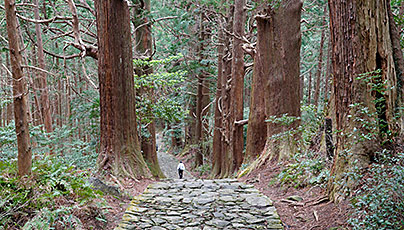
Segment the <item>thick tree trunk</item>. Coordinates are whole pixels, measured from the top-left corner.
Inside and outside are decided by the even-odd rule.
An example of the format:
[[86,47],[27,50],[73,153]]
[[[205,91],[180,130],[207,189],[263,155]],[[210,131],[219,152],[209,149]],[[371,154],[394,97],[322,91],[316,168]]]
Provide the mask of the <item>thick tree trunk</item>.
[[[394,114],[397,104],[398,89],[397,84],[397,76],[394,63],[389,16],[389,0],[372,1],[338,0],[329,0],[330,16],[331,39],[333,51],[334,100],[336,129],[343,131],[337,139],[335,160],[332,169],[328,188],[330,199],[337,200],[342,196],[355,184],[355,180],[347,175],[355,169],[366,168],[382,145],[381,141],[386,138],[390,131],[394,133],[398,131],[394,121]],[[358,120],[364,121],[368,124],[375,124],[375,129],[366,125]],[[382,83],[382,93],[374,88]],[[363,109],[370,112],[364,114]],[[380,73],[374,72],[381,69]],[[367,139],[362,138],[365,134]]]
[[225,159],[234,162],[234,166],[233,171],[237,171],[241,165],[243,161],[244,138],[243,129],[243,125],[236,125],[235,122],[238,121],[243,120],[243,115],[244,109],[243,102],[244,80],[244,51],[242,47],[243,43],[241,39],[244,35],[245,24],[246,18],[246,0],[235,0],[234,17],[233,31],[234,35],[233,42],[232,76],[233,82],[231,90],[232,97],[231,110],[232,117],[231,115],[231,146],[230,150],[233,159]]
[[220,27],[218,33],[219,40],[219,44],[217,49],[218,53],[218,65],[217,70],[218,68],[217,84],[215,105],[214,124],[214,132],[212,148],[213,152],[212,153],[212,168],[211,177],[214,178],[220,174],[222,161],[222,114],[223,110],[222,99],[222,86],[223,70],[223,66],[224,48],[225,38],[223,30]]
[[325,37],[326,24],[326,20],[327,6],[325,6],[324,9],[324,13],[323,17],[321,37],[320,44],[320,50],[319,55],[317,72],[316,77],[316,84],[314,96],[314,104],[317,108],[318,105],[320,93],[320,88],[322,72],[323,60],[323,53]]
[[[269,19],[270,26],[269,33],[269,57],[278,57],[270,59],[269,66],[269,70],[270,75],[266,89],[266,115],[269,117],[273,116],[278,117],[285,115],[293,117],[300,117],[300,58],[301,36],[300,25],[302,4],[302,0],[294,0],[290,1],[283,1],[277,10],[271,12]],[[271,153],[271,158],[277,160],[288,157],[290,153],[294,152],[296,147],[294,139],[298,137],[289,135],[282,135],[281,140],[271,139],[272,136],[295,129],[299,124],[298,120],[288,125],[284,125],[277,123],[268,123],[267,128],[267,134],[269,138],[267,144]]]
[[[148,18],[150,10],[150,0],[145,0],[135,9],[134,22],[133,20],[134,27],[139,29],[135,31],[135,58],[141,58],[145,56],[151,58],[153,46],[152,39],[151,29],[151,24],[145,25],[139,28],[138,27],[139,26],[148,22],[150,22]],[[146,113],[149,118],[149,122],[147,125],[148,136],[142,135],[141,138],[141,147],[143,156],[153,176],[163,178],[164,176],[158,163],[156,145],[156,134],[155,119],[153,116],[152,105],[148,104],[146,109]],[[140,91],[140,95],[149,99],[150,103],[155,103],[155,97],[153,88],[148,88],[145,85]],[[152,74],[153,70],[151,66],[143,66],[145,67],[135,69],[138,76]]]
[[[266,74],[265,89],[265,114],[268,118],[273,117],[281,117],[285,115],[289,117],[300,117],[300,104],[301,98],[300,83],[300,56],[301,36],[300,29],[301,11],[303,3],[299,0],[284,1],[274,10],[269,4],[257,17],[257,26],[259,32],[264,33],[258,35],[257,50],[257,58],[259,49],[268,50],[262,56],[265,65],[263,70],[259,70],[257,65],[257,71],[262,71]],[[266,126],[267,130],[266,142],[263,151],[256,161],[252,162],[246,169],[239,173],[239,177],[243,176],[259,168],[269,160],[279,161],[281,159],[286,158],[292,153],[296,151],[296,138],[300,137],[293,131],[299,124],[299,119],[287,125],[279,123],[274,123],[268,122]]]
[[136,178],[135,177],[149,176],[150,174],[140,150],[140,146],[137,134],[137,128],[135,108],[135,93],[133,77],[133,68],[129,10],[127,1],[115,0],[106,1],[102,0],[95,0],[95,6],[97,14],[98,48],[99,48],[98,67],[99,80],[100,84],[101,138],[101,148],[98,162],[100,169],[107,170],[111,170],[114,175]]
[[[40,105],[43,122],[46,132],[49,133],[53,131],[52,123],[52,119],[50,105],[46,74],[39,70],[37,73],[39,76]],[[46,69],[45,62],[42,37],[41,25],[38,23],[36,23],[35,26],[37,42],[38,52],[38,63],[40,68],[44,70]],[[39,14],[39,7],[38,0],[34,0],[35,7],[34,9],[35,19],[38,20],[40,19]]]
[[30,142],[28,118],[29,114],[27,102],[28,98],[27,95],[28,91],[25,83],[26,79],[24,78],[21,65],[22,61],[22,57],[19,43],[16,10],[16,4],[14,0],[5,0],[5,8],[7,27],[8,39],[10,54],[13,79],[14,116],[16,129],[18,150],[18,172],[19,176],[27,175],[31,172],[32,158],[31,146]]
[[263,86],[267,85],[267,82],[270,75],[268,67],[271,59],[269,51],[269,33],[271,26],[267,17],[268,12],[265,12],[265,15],[256,15],[257,29],[257,40],[256,51],[254,59],[254,69],[251,90],[251,95],[250,110],[248,124],[246,146],[246,160],[250,161],[256,159],[264,149],[267,138],[267,129],[265,121],[266,117],[265,94],[265,89]]

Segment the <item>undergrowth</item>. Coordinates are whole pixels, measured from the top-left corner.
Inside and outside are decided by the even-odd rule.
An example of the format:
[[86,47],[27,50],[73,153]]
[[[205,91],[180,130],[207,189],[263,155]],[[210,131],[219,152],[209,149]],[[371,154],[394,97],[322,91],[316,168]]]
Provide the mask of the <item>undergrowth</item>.
[[321,155],[320,157],[316,152],[308,151],[303,154],[297,154],[293,156],[292,163],[287,164],[285,168],[281,171],[276,180],[283,185],[294,186],[292,187],[298,188],[305,187],[311,185],[323,185],[327,182],[329,175],[329,171],[326,162]]
[[[317,112],[317,108],[312,105],[302,107],[302,117],[300,119],[301,123],[299,127],[295,130],[288,131],[274,138],[282,138],[282,136],[292,136],[296,133],[301,136],[296,145],[298,147],[298,151],[290,156],[283,169],[274,180],[271,181],[270,184],[280,183],[282,185],[292,186],[296,188],[305,187],[311,185],[317,185],[324,186],[328,179],[329,173],[327,158],[323,152],[311,150],[309,147],[312,143],[313,138],[321,132],[325,132],[321,128],[320,130],[323,120],[321,112]],[[283,124],[288,124],[293,121],[288,115],[275,119],[275,122]]]
[[[40,126],[29,127],[32,146],[32,172],[29,176],[21,177],[17,176],[17,145],[14,122],[0,128],[0,229],[102,229],[106,222],[104,216],[105,205],[100,201],[104,200],[101,195],[90,188],[88,177],[96,165],[97,154],[95,150],[98,144],[95,138],[96,134],[89,136],[88,142],[75,138],[78,131],[67,126],[56,127],[54,132],[47,135]],[[91,132],[91,128],[86,131]]]
[[32,171],[30,176],[21,178],[17,176],[17,169],[16,160],[11,158],[7,161],[0,159],[0,228],[7,229],[77,229],[82,228],[86,224],[82,222],[83,217],[90,216],[94,219],[99,218],[94,223],[103,225],[104,221],[102,210],[93,200],[96,198],[101,198],[100,194],[91,189],[87,181],[88,172],[76,169],[73,165],[65,165],[54,155],[42,157],[40,156],[34,156]]
[[354,230],[365,229],[365,230],[378,229],[404,229],[404,153],[393,154],[388,151],[383,151],[380,158],[369,167],[368,173],[365,175],[359,188],[351,199],[351,204],[353,208],[353,212],[349,221],[349,222]]

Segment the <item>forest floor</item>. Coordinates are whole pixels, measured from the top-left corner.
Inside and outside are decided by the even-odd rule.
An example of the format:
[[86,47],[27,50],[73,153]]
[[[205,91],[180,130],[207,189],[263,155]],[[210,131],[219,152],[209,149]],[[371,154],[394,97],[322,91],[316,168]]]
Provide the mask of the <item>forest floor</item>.
[[340,203],[336,204],[328,200],[325,189],[317,186],[300,188],[276,185],[269,185],[272,180],[280,173],[281,169],[278,165],[275,164],[262,166],[260,170],[256,170],[246,177],[240,179],[248,184],[252,184],[264,194],[272,199],[286,230],[323,230],[349,229],[346,223],[350,212],[351,211],[347,201],[341,201]]

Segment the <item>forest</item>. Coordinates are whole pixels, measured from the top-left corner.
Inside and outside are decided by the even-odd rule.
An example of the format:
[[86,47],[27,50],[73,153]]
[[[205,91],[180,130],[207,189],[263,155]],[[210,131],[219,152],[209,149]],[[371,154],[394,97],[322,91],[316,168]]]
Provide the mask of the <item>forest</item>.
[[[178,166],[161,159],[161,154],[183,162],[195,181],[217,181],[233,179],[253,186],[273,201],[284,229],[404,229],[404,0],[398,0],[66,0],[0,0],[0,229],[116,229],[133,198],[143,193],[146,187],[169,179],[164,168]],[[246,227],[209,228],[202,221],[200,229],[254,229]],[[180,229],[163,226],[158,229]]]

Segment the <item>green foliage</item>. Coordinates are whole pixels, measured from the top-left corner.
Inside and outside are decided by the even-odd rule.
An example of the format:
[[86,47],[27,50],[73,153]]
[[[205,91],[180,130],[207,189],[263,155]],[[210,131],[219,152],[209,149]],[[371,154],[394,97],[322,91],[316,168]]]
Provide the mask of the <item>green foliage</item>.
[[172,68],[173,62],[184,57],[180,54],[178,55],[159,60],[142,60],[138,59],[134,60],[135,67],[140,68],[149,68],[153,67],[154,72],[153,74],[135,75],[135,87],[143,92],[137,96],[136,110],[141,126],[141,134],[144,138],[150,136],[146,126],[153,120],[158,119],[165,122],[174,123],[183,120],[185,116],[185,112],[181,103],[181,96],[180,92],[187,72],[182,70],[178,70]]
[[302,154],[297,154],[293,156],[293,162],[286,165],[285,169],[283,169],[276,179],[282,184],[297,187],[295,188],[304,187],[310,185],[323,185],[327,182],[329,175],[329,171],[327,167],[326,161],[320,156],[316,152],[308,151]]
[[323,119],[320,113],[317,113],[317,108],[312,105],[308,106],[302,106],[302,114],[301,118],[292,117],[285,114],[279,117],[272,117],[266,121],[268,122],[272,122],[283,125],[288,126],[299,120],[300,120],[300,126],[295,129],[289,130],[272,137],[273,139],[278,140],[285,138],[289,138],[298,133],[301,137],[296,145],[299,147],[298,152],[292,154],[291,158],[279,175],[272,181],[269,183],[273,184],[277,182],[283,185],[292,186],[297,188],[312,185],[319,185],[324,186],[328,180],[329,174],[329,170],[326,158],[323,154],[309,150],[309,146],[313,138],[317,133]]
[[199,176],[201,176],[211,172],[212,166],[210,163],[208,164],[204,164],[200,166],[199,166],[195,169],[199,174]]
[[371,165],[367,174],[363,180],[362,185],[356,192],[351,200],[352,206],[354,209],[353,214],[349,221],[354,230],[359,229],[364,229],[368,230],[375,229],[403,229],[404,223],[404,153],[399,153],[395,155],[388,151],[384,151],[378,155],[383,156],[375,163]]
[[295,122],[300,121],[300,125],[294,129],[288,129],[285,131],[277,134],[269,138],[277,140],[284,138],[291,138],[294,134],[298,134],[302,136],[302,138],[298,140],[303,142],[297,146],[305,146],[309,144],[316,133],[321,124],[323,120],[321,113],[317,113],[317,109],[314,105],[304,106],[304,104],[301,108],[301,117],[288,116],[288,114],[284,114],[281,116],[270,116],[265,122],[271,122],[275,124],[278,124],[285,127],[290,126]]
[[[400,7],[402,7],[404,3],[404,1],[402,0],[391,0],[391,9],[393,13],[395,22],[396,22],[397,26],[404,28],[404,16],[401,12],[400,14]],[[404,48],[404,34],[402,31],[401,34],[401,47]]]
[[[54,155],[43,157],[35,155],[33,163],[32,173],[29,177],[19,178],[17,172],[16,160],[0,160],[0,226],[6,229],[14,227],[18,228],[24,226],[24,229],[53,229],[63,223],[64,229],[75,229],[78,218],[74,216],[74,211],[85,205],[89,205],[93,199],[98,197],[98,194],[92,190],[86,180],[87,176],[87,172],[78,170],[72,166],[65,165]],[[28,219],[32,219],[25,224]],[[60,205],[61,203],[66,205]]]
[[270,116],[269,119],[265,120],[265,122],[269,122],[282,125],[283,126],[288,126],[292,124],[298,120],[300,120],[300,118],[292,116],[288,116],[288,114],[284,114],[280,117],[274,116]]

